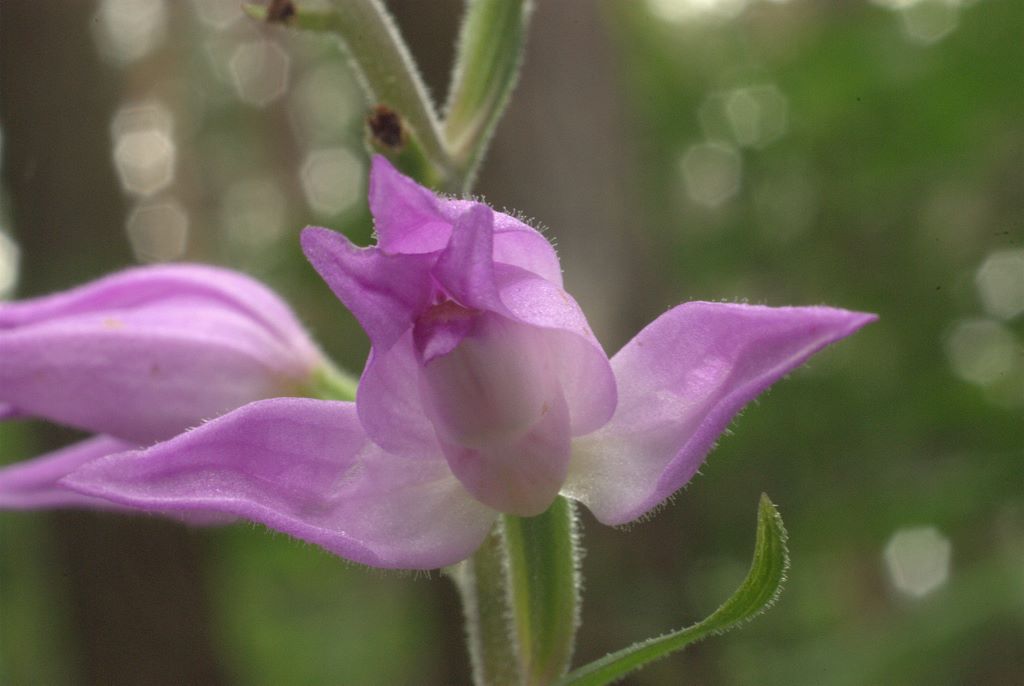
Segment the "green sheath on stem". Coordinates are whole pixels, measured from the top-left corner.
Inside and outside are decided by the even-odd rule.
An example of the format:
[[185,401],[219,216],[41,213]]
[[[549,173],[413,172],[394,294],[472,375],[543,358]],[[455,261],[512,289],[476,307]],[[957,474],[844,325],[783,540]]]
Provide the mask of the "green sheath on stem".
[[560,496],[544,514],[529,518],[503,516],[504,537],[508,560],[508,590],[522,673],[522,683],[532,686],[550,684],[567,670],[574,646],[575,633],[579,623],[579,576],[574,505]]
[[454,71],[448,97],[443,128],[447,148],[466,187],[459,190],[468,190],[495,127],[504,111],[516,83],[522,62],[527,25],[532,6],[531,0],[467,0],[467,9],[460,33]]

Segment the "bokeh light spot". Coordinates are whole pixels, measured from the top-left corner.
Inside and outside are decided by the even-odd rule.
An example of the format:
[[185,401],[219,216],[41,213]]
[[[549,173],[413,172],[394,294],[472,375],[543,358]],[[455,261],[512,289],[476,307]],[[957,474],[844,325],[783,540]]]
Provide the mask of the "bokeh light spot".
[[215,29],[224,30],[243,17],[241,6],[242,3],[237,0],[193,0],[193,6],[196,14],[202,23]]
[[733,147],[715,142],[694,144],[685,153],[681,159],[680,165],[687,192],[693,202],[711,208],[717,207],[736,194],[740,186],[742,163],[739,153]]
[[20,251],[17,245],[7,234],[0,232],[0,298],[9,297],[13,292],[18,280],[19,274]]
[[681,22],[696,18],[705,17],[729,18],[737,16],[746,6],[749,0],[647,0],[647,6],[652,15],[662,20],[670,22]]
[[932,44],[947,36],[959,25],[959,6],[952,0],[920,0],[900,9],[901,19],[904,31],[909,39],[920,44]]
[[290,59],[287,53],[275,42],[264,40],[242,43],[235,49],[229,61],[229,69],[234,87],[239,98],[246,103],[259,107],[265,106],[279,98],[286,92],[288,85]]
[[1005,319],[1010,319],[1024,312],[1024,250],[1005,250],[993,253],[984,261],[976,276],[976,282],[981,300],[986,310],[990,315]]
[[283,236],[285,228],[286,199],[276,183],[266,177],[256,179],[245,179],[234,183],[225,195],[220,208],[220,224],[231,242],[242,247],[253,249],[265,247]]
[[163,262],[180,258],[184,254],[187,244],[189,218],[186,211],[174,198],[157,202],[140,204],[130,213],[126,222],[126,229],[133,252],[139,262]]
[[361,110],[362,100],[348,71],[341,64],[327,64],[314,70],[300,81],[289,100],[289,110],[293,125],[300,139],[309,144],[321,144],[335,142],[344,136],[348,125]]
[[363,166],[351,151],[345,148],[331,148],[313,151],[309,154],[302,166],[301,173],[302,186],[309,205],[314,211],[324,215],[333,215],[343,211],[358,201],[362,194],[362,179],[364,172]]
[[946,340],[946,349],[949,361],[955,373],[965,380],[983,386],[995,383],[1012,371],[1016,356],[1020,354],[1019,346],[1011,332],[999,322],[981,319],[959,321]]
[[165,0],[102,0],[93,23],[95,40],[102,55],[117,64],[123,65],[139,59],[152,51],[162,43],[166,35],[167,11]]
[[787,125],[788,101],[776,86],[768,84],[739,88],[729,93],[725,100],[725,113],[736,141],[739,145],[761,147],[781,137],[785,132]]
[[125,107],[118,111],[112,123],[113,149],[114,164],[122,186],[125,190],[136,195],[149,196],[164,189],[173,181],[175,173],[176,147],[172,136],[173,120],[169,111],[161,105],[152,103]]
[[895,532],[885,547],[884,558],[891,583],[898,591],[916,598],[922,597],[936,590],[947,582],[950,573],[952,546],[949,540],[933,526],[903,528]]

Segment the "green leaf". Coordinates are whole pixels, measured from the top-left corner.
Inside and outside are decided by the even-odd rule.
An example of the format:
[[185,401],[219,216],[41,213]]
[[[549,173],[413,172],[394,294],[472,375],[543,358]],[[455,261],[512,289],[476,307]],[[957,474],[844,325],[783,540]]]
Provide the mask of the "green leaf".
[[527,25],[532,6],[531,0],[468,0],[466,13],[460,32],[453,76],[447,102],[443,134],[448,148],[468,187],[492,133],[506,106],[516,83],[521,65]]
[[689,627],[638,643],[573,671],[557,682],[558,686],[600,686],[611,683],[655,660],[662,658],[710,635],[722,633],[750,620],[770,607],[778,597],[789,565],[788,551],[786,547],[787,535],[778,511],[764,493],[759,504],[757,535],[752,566],[746,578],[734,594],[709,617]]

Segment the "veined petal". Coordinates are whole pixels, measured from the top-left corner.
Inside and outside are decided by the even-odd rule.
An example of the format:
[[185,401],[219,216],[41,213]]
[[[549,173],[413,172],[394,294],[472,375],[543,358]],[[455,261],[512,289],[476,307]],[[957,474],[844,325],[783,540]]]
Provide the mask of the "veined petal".
[[369,206],[372,213],[379,246],[384,252],[391,254],[415,254],[435,252],[444,248],[448,241],[452,228],[451,223],[441,212],[439,199],[430,191],[397,171],[384,156],[376,155],[372,159],[369,186]]
[[219,307],[177,302],[133,310],[90,311],[0,331],[0,400],[28,415],[39,415],[57,422],[143,444],[171,436],[185,428],[256,399],[291,393],[307,380],[312,368],[252,319]]
[[552,369],[557,376],[568,405],[572,435],[577,436],[592,432],[602,426],[611,418],[617,403],[616,380],[607,356],[589,327],[585,317],[574,299],[559,286],[530,272],[507,266],[499,266],[496,272],[502,300],[511,316],[522,323],[542,329],[545,333],[543,338],[552,358]]
[[37,509],[82,507],[93,509],[111,509],[122,510],[126,508],[100,498],[84,495],[59,485],[58,481],[82,465],[98,458],[132,449],[135,445],[113,438],[101,436],[85,440],[39,457],[0,468],[0,509]]
[[0,403],[0,421],[11,419],[17,417],[20,413],[11,405],[4,403]]
[[389,254],[377,248],[358,248],[341,234],[318,227],[308,227],[302,232],[301,241],[305,255],[338,298],[355,316],[369,336],[375,348],[387,351],[411,325],[416,314],[429,304],[434,291],[430,270],[437,256],[429,254]]
[[619,402],[613,419],[598,431],[575,441],[570,473],[562,493],[583,502],[601,522],[611,525],[626,523],[646,513],[690,480],[719,436],[740,409],[769,386],[829,344],[846,337],[876,318],[872,315],[822,307],[794,307],[774,308],[733,304],[693,302],[672,309],[646,327],[611,360],[619,388]]
[[429,569],[452,564],[469,556],[487,536],[496,514],[470,497],[441,461],[410,461],[384,453],[364,434],[352,403],[290,398],[280,398],[252,403],[171,440],[145,450],[122,453],[91,462],[65,479],[67,487],[137,509],[161,512],[220,512],[250,519],[360,563],[385,568]]

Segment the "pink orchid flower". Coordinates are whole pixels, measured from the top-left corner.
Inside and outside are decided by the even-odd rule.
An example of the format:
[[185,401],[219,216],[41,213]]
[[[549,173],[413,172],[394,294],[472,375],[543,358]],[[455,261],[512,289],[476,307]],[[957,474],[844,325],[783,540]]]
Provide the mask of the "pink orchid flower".
[[704,302],[685,303],[659,316],[609,361],[573,298],[563,289],[559,262],[550,244],[534,228],[480,203],[440,198],[375,158],[370,183],[370,204],[376,223],[378,246],[359,249],[337,232],[308,228],[301,238],[307,257],[366,330],[373,345],[354,403],[284,397],[254,402],[153,447],[106,456],[84,464],[61,481],[61,485],[120,506],[162,512],[223,513],[251,519],[360,563],[387,568],[435,568],[469,557],[486,537],[499,513],[527,516],[542,513],[560,494],[584,503],[602,523],[618,526],[648,513],[690,480],[723,430],[744,405],[819,350],[868,324],[875,316],[824,307],[775,308]]

